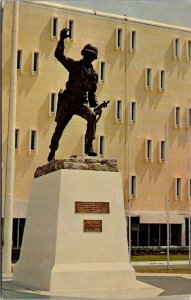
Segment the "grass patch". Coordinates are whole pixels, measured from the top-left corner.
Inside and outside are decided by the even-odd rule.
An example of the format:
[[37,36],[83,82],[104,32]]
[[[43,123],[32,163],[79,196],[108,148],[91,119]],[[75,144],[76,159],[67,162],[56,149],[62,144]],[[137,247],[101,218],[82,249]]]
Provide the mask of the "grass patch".
[[[167,256],[165,255],[140,255],[136,256],[133,256],[131,257],[132,261],[165,261],[167,260]],[[170,261],[188,260],[189,258],[189,256],[187,255],[170,255],[170,258],[169,256]]]
[[170,269],[168,270],[164,268],[162,269],[152,269],[144,268],[134,267],[135,271],[138,273],[169,273],[173,274],[171,273],[178,274],[191,274],[191,273],[188,268],[182,268]]

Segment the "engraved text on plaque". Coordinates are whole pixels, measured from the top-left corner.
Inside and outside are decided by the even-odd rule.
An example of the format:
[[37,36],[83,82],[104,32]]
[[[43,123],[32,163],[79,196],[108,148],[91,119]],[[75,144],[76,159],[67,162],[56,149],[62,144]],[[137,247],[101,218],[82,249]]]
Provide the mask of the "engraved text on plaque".
[[109,202],[75,202],[75,213],[101,213],[105,214],[110,212],[109,209]]
[[84,232],[102,232],[102,220],[84,220]]

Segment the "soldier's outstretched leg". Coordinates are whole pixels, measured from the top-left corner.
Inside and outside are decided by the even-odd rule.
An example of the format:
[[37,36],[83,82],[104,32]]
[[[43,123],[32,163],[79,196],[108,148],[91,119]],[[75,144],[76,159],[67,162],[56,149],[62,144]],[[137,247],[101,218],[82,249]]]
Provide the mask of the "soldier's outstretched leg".
[[84,104],[85,105],[81,106],[75,114],[76,114],[87,120],[87,128],[85,136],[85,153],[89,155],[90,156],[97,156],[97,154],[93,149],[93,140],[95,139],[96,123],[96,116],[94,112],[90,109],[88,105]]
[[59,141],[66,126],[71,119],[73,115],[73,113],[66,112],[64,113],[63,111],[63,115],[59,114],[56,128],[51,139],[51,143],[49,147],[51,150],[49,154],[47,159],[49,162],[55,159],[55,153],[58,148],[59,144]]

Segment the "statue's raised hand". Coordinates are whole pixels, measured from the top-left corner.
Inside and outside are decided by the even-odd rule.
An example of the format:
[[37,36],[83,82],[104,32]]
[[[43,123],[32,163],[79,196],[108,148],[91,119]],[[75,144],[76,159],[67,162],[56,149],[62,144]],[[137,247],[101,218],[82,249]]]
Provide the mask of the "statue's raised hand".
[[70,36],[69,31],[69,29],[67,28],[63,28],[65,29],[61,30],[60,35],[60,40],[63,40],[69,37]]

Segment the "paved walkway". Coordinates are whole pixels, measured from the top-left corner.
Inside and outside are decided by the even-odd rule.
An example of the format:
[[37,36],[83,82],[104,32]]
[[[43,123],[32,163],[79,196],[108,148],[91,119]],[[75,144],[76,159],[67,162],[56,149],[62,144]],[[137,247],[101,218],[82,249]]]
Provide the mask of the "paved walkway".
[[[167,269],[167,261],[132,261],[131,263],[133,267],[140,269],[144,269],[146,267],[148,269]],[[185,260],[181,261],[169,261],[169,267],[170,269],[181,268],[179,269],[183,268],[185,269],[187,268],[191,270],[191,266],[189,266],[189,261]]]
[[[128,298],[128,300],[191,300],[191,275],[187,274],[188,275],[178,274],[141,274],[137,274],[137,279],[142,282],[147,283],[160,288],[164,290],[161,295],[157,297],[141,298]],[[82,298],[72,298],[57,296],[46,296],[41,293],[19,287],[13,284],[12,278],[4,278],[3,280],[2,293],[3,299],[52,299],[75,300],[82,300]],[[88,298],[85,299],[88,300]]]
[[[154,265],[161,266],[165,266],[167,265],[167,261],[133,261],[130,263],[134,266],[156,266]],[[187,260],[184,260],[180,261],[169,261],[169,265],[172,266],[178,266],[176,267],[180,266],[189,267],[189,261]]]
[[[137,273],[137,280],[138,280],[162,289],[163,291],[160,296],[156,297],[142,298],[128,298],[128,300],[187,300],[191,300],[191,274],[157,273]],[[72,298],[57,296],[48,296],[36,291],[33,291],[28,289],[22,288],[13,284],[11,277],[3,277],[2,288],[2,299],[52,299],[75,300],[82,300],[82,298]],[[165,269],[167,266],[167,261],[147,261],[135,262],[135,261],[131,263],[133,266],[141,269],[146,267],[154,269],[157,268]],[[169,264],[170,268],[189,268],[189,262],[184,260],[185,261],[170,261]],[[87,300],[90,298],[85,298]]]

